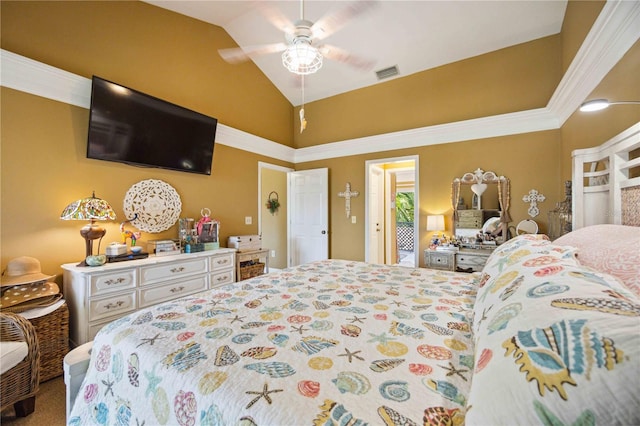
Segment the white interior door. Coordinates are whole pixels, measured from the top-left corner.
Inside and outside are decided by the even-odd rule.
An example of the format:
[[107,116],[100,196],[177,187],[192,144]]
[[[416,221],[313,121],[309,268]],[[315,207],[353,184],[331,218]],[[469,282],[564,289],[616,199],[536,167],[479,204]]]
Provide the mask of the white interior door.
[[368,215],[367,225],[368,231],[368,235],[367,254],[366,261],[372,263],[384,263],[384,172],[382,168],[373,165],[369,170],[369,181],[367,197]]
[[[406,186],[406,181],[411,180],[414,197],[413,254],[414,262],[406,262],[407,256],[402,264],[419,265],[418,235],[419,217],[417,209],[419,205],[419,156],[408,156],[365,161],[366,178],[365,191],[366,198],[365,225],[365,261],[372,263],[397,263],[398,243],[396,232],[388,222],[396,219],[395,201],[392,194],[400,192],[398,185]],[[385,177],[387,171],[395,176],[396,183],[392,186],[392,178],[385,184]],[[400,172],[413,174],[413,180],[403,174],[402,178],[399,177]]]
[[384,210],[385,216],[385,232],[384,236],[385,244],[385,263],[391,265],[398,263],[398,247],[396,209],[396,184],[397,176],[395,172],[391,172],[387,170],[385,174],[385,189],[384,194],[385,206]]
[[288,266],[294,266],[314,261],[328,259],[328,168],[288,172],[288,205],[289,225],[288,229],[289,259]]

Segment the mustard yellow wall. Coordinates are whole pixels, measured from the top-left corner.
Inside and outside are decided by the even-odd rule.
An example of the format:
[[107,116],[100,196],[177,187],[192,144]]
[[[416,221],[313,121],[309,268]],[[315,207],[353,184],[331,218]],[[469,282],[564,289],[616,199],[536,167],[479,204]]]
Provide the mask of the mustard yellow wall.
[[[270,267],[280,269],[287,268],[287,175],[284,171],[262,167],[261,172],[261,212],[262,216],[261,223],[261,231],[263,248],[269,248],[276,255],[270,258]],[[271,198],[277,198],[280,204],[280,208],[272,214],[266,207],[267,201]]]
[[566,9],[561,32],[562,36],[562,58],[563,74],[567,70],[572,61],[582,44],[589,31],[603,8],[605,1],[599,1],[569,0]]
[[[577,111],[569,118],[562,128],[561,175],[563,179],[571,179],[572,168],[571,157],[572,150],[598,146],[632,125],[640,121],[640,105],[614,105],[602,111],[588,113]],[[594,99],[603,98],[611,100],[640,100],[640,41],[638,41],[624,56],[601,82],[587,99]]]
[[[307,105],[309,126],[301,137],[295,132],[297,112],[252,63],[230,66],[221,60],[215,50],[235,45],[229,36],[220,28],[140,2],[1,2],[1,48],[86,77],[96,74],[215,117],[222,123],[287,145],[301,147],[405,129],[545,106],[603,3],[570,1],[562,34],[527,43]],[[244,216],[257,217],[257,161],[293,167],[289,164],[216,144],[212,177],[87,160],[85,156],[88,110],[3,88],[1,94],[1,264],[22,254],[40,258],[47,272],[60,273],[59,264],[81,260],[84,251],[78,223],[60,221],[57,217],[68,201],[88,195],[92,191],[111,202],[122,219],[122,201],[129,186],[143,179],[156,178],[172,184],[182,196],[184,216],[198,217],[201,207],[209,207],[222,224],[220,236],[257,233],[257,223],[244,226]],[[450,212],[450,179],[479,167],[507,176],[512,182],[511,211],[514,222],[528,217],[522,197],[533,187],[547,196],[537,219],[546,232],[546,212],[564,198],[563,181],[570,177],[570,150],[596,145],[638,120],[637,111],[620,106],[590,120],[574,114],[561,130],[409,149],[305,163],[295,168],[330,167],[331,258],[364,259],[364,195],[353,201],[354,214],[361,219],[354,225],[344,217],[344,201],[336,196],[348,180],[354,189],[364,191],[364,161],[417,154],[420,158],[420,216],[421,230],[427,214]],[[638,48],[637,44],[594,91],[593,96],[638,99]],[[107,242],[116,238],[118,222],[107,224]],[[425,248],[426,232],[420,231],[420,249]],[[175,228],[155,237],[174,236]]]
[[4,1],[0,2],[1,12],[1,48],[88,78],[96,75],[217,118],[223,124],[287,145],[291,145],[292,131],[292,106],[252,62],[235,65],[227,64],[217,53],[218,49],[238,46],[222,28],[138,1]]
[[[217,118],[219,122],[291,146],[292,106],[252,63],[233,66],[219,59],[217,48],[236,46],[231,38],[220,28],[140,2],[19,2],[1,1],[1,48],[89,78],[95,74]],[[211,208],[212,216],[222,221],[220,235],[223,246],[228,235],[257,234],[258,160],[291,167],[289,163],[216,144],[211,177],[156,169],[143,169],[120,164],[85,159],[88,110],[8,89],[2,88],[1,192],[2,197],[0,259],[3,266],[12,258],[24,255],[38,258],[47,272],[61,274],[60,264],[79,261],[84,257],[84,243],[78,232],[82,224],[57,219],[63,208],[73,200],[90,195],[92,190],[112,204],[118,217],[116,222],[106,224],[107,232],[103,244],[119,239],[118,224],[124,217],[122,202],[127,190],[140,180],[152,178],[166,181],[180,193],[183,206],[182,216],[199,218],[202,207]],[[176,237],[176,226],[160,234],[143,234],[143,240]],[[244,225],[244,216],[253,216],[253,225]]]
[[[486,171],[490,170],[511,179],[511,213],[514,223],[529,217],[527,211],[529,204],[523,202],[521,198],[534,188],[552,200],[557,200],[564,194],[560,182],[557,158],[561,148],[559,130],[432,146],[303,163],[296,166],[299,170],[328,167],[330,179],[329,191],[330,207],[330,257],[354,260],[363,260],[365,256],[365,161],[419,155],[419,235],[420,253],[427,247],[430,233],[426,231],[426,216],[432,214],[445,214],[446,234],[452,234],[451,181],[467,172],[472,172],[479,167]],[[363,196],[351,199],[351,213],[359,219],[354,225],[344,214],[344,200],[336,195],[343,190],[346,182],[351,182],[352,190],[359,190]],[[544,233],[547,229],[546,212],[555,206],[554,201],[539,204],[542,214],[535,218]],[[424,261],[420,255],[421,266]]]
[[[95,190],[96,195],[110,202],[117,215],[117,221],[104,223],[107,231],[103,244],[119,240],[118,224],[124,219],[123,206],[124,197],[130,186],[144,179],[157,179],[167,182],[176,189],[182,200],[182,217],[199,218],[202,207],[210,208],[213,217],[221,221],[220,237],[223,247],[229,235],[257,234],[258,162],[263,161],[289,166],[285,163],[219,144],[215,146],[211,177],[158,169],[141,168],[86,158],[86,138],[88,119],[88,110],[8,89],[2,87],[1,98],[2,118],[2,179],[1,183],[2,203],[1,230],[2,265],[12,258],[24,255],[40,258],[43,268],[50,273],[61,273],[59,264],[80,261],[84,256],[84,242],[79,234],[82,222],[60,220],[59,215],[67,204],[74,200],[88,196]],[[159,234],[143,233],[143,240],[177,237],[177,226]],[[244,216],[253,216],[253,225],[244,225]]]
[[309,124],[303,134],[295,134],[295,147],[301,147],[451,122],[544,107],[553,93],[561,78],[561,39],[559,34],[493,52],[387,82],[307,104],[304,111]]

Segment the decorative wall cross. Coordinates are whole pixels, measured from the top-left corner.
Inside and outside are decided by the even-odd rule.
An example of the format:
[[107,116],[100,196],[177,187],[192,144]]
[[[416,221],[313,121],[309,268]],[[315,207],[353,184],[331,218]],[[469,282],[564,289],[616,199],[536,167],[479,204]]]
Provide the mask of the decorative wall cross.
[[523,197],[523,201],[531,204],[528,210],[528,214],[532,217],[535,217],[539,214],[539,210],[537,206],[537,202],[542,202],[545,200],[545,196],[541,194],[535,189],[531,189],[528,194]]
[[359,191],[351,191],[351,186],[349,182],[347,182],[346,187],[344,192],[339,192],[338,195],[340,197],[344,197],[345,199],[345,205],[346,217],[349,218],[351,213],[350,211],[351,207],[351,206],[350,202],[352,197],[356,197],[359,195]]

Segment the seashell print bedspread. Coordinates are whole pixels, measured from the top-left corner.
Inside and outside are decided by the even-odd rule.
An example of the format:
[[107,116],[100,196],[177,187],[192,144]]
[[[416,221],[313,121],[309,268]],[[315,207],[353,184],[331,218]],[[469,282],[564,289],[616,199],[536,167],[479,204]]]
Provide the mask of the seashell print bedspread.
[[95,338],[90,367],[68,421],[72,425],[232,425],[417,424],[462,424],[474,365],[470,318],[480,275],[366,264],[353,261],[327,260],[289,269],[193,295],[133,313],[104,327]]

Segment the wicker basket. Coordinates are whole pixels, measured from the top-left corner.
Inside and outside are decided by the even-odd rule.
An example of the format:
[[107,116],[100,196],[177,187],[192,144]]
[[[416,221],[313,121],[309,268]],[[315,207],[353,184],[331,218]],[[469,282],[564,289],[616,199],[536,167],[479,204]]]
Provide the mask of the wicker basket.
[[240,280],[244,280],[262,275],[264,272],[265,264],[260,262],[247,265],[240,265]]
[[69,350],[69,312],[66,302],[52,313],[36,318],[30,320],[34,326],[38,339],[40,350],[40,383],[59,376],[63,374],[63,359]]

